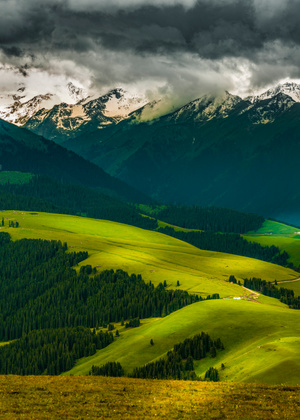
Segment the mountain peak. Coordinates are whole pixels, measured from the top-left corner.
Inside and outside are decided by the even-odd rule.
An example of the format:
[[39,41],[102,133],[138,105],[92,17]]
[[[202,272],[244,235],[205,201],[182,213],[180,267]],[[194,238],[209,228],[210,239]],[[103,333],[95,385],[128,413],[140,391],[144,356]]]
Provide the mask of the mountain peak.
[[67,88],[69,92],[69,94],[73,101],[76,103],[81,101],[87,97],[87,94],[84,89],[80,88],[76,86],[71,82],[70,81],[67,85]]
[[287,95],[291,98],[296,102],[300,102],[300,84],[294,83],[296,82],[285,82],[285,83],[277,85],[277,86],[269,89],[263,93],[257,96],[254,96],[246,98],[247,99],[251,101],[253,103],[258,101],[272,98],[281,93]]

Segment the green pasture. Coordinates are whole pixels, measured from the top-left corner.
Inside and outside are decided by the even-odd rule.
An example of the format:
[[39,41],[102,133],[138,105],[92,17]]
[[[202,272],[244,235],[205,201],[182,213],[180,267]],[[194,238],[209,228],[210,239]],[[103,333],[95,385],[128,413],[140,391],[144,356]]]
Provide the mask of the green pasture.
[[[32,212],[10,211],[2,212],[6,225],[0,230],[9,232],[13,239],[28,238],[56,239],[67,242],[71,251],[84,250],[89,251],[89,258],[80,264],[96,266],[99,270],[120,268],[130,273],[141,274],[146,282],[152,281],[155,285],[166,280],[168,288],[175,288],[178,280],[182,289],[205,296],[214,293],[219,293],[221,297],[232,296],[242,296],[245,292],[240,286],[228,283],[227,279],[232,273],[236,278],[241,280],[246,277],[260,277],[268,281],[293,280],[299,275],[292,270],[254,259],[222,253],[201,250],[184,242],[157,232],[145,230],[131,226],[109,221],[92,219],[74,216]],[[8,228],[8,220],[18,220],[20,228]]]
[[298,229],[292,226],[282,223],[270,220],[265,220],[261,228],[256,231],[252,231],[248,234],[253,234],[262,235],[262,234],[266,235],[270,234],[275,235],[294,235],[298,230]]
[[[93,365],[101,365],[109,361],[119,361],[128,373],[135,367],[146,364],[162,356],[176,344],[203,331],[208,333],[214,339],[220,337],[225,347],[225,351],[220,351],[215,359],[209,357],[196,363],[196,373],[203,376],[206,370],[211,366],[220,369],[221,364],[225,364],[225,369],[220,371],[221,381],[246,382],[258,382],[272,384],[279,383],[300,384],[300,311],[293,310],[241,300],[225,299],[201,302],[186,307],[164,318],[143,320],[140,327],[127,330],[118,327],[121,336],[105,349],[100,350],[93,356],[79,360],[73,369],[66,374],[77,375],[87,374]],[[152,338],[155,345],[149,345]]]
[[12,184],[25,184],[29,182],[33,177],[34,175],[30,173],[25,173],[14,171],[0,171],[0,185],[9,183]]
[[285,250],[290,256],[290,261],[296,266],[300,266],[300,232],[297,228],[290,226],[286,225],[282,223],[266,220],[261,228],[255,232],[250,232],[243,236],[247,240],[269,246],[274,245],[278,246],[281,250]]

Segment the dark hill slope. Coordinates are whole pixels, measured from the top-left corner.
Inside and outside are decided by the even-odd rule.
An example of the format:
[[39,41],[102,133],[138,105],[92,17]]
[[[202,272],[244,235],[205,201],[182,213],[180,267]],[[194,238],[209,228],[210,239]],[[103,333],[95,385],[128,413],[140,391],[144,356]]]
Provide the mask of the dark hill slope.
[[161,201],[177,203],[224,206],[250,212],[254,212],[283,219],[295,223],[300,223],[292,216],[300,211],[299,174],[297,169],[300,152],[300,104],[291,102],[286,106],[288,99],[281,94],[278,97],[264,100],[249,108],[249,102],[245,101],[240,102],[229,111],[227,117],[217,117],[210,119],[202,119],[196,114],[187,118],[187,112],[177,112],[148,123],[136,123],[125,121],[103,132],[95,132],[89,138],[88,144],[83,142],[83,138],[74,139],[66,145],[102,167],[108,172]]
[[109,175],[96,165],[87,161],[73,152],[67,150],[53,142],[36,135],[29,131],[0,120],[0,164],[2,170],[14,170],[46,175],[64,182],[83,185],[97,189],[110,195],[119,197],[127,201],[142,202],[149,202],[150,199],[125,183]]
[[68,184],[40,175],[35,175],[29,181],[22,183],[13,183],[12,180],[0,184],[0,209],[6,209],[39,211],[79,215],[83,215],[93,218],[110,220],[132,225],[148,229],[155,229],[158,223],[153,218],[143,217],[138,210],[126,203],[117,199],[100,193],[85,186]]

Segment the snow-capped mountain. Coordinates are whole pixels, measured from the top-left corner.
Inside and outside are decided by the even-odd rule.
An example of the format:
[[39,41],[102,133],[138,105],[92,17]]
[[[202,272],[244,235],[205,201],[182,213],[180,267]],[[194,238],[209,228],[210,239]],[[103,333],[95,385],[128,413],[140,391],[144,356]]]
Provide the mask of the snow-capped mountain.
[[73,137],[79,134],[82,130],[91,131],[103,128],[115,124],[128,117],[131,112],[142,106],[147,102],[145,98],[140,98],[127,92],[122,89],[115,89],[100,97],[96,98],[88,97],[79,101],[75,104],[69,104],[63,103],[56,105],[51,109],[41,109],[28,119],[25,126],[36,133],[59,142],[61,137]]
[[25,87],[20,87],[16,93],[10,95],[11,104],[0,111],[0,118],[18,125],[23,126],[47,138],[61,143],[85,133],[89,133],[111,127],[126,119],[137,122],[147,122],[155,120],[166,114],[169,122],[175,123],[179,121],[192,121],[196,124],[207,122],[217,119],[224,119],[233,114],[246,114],[252,124],[264,124],[271,123],[283,113],[292,107],[296,102],[300,102],[300,85],[290,82],[279,85],[257,96],[251,96],[243,99],[238,96],[225,92],[220,95],[215,96],[207,94],[177,109],[170,110],[170,105],[165,103],[164,98],[160,98],[151,102],[147,101],[145,97],[130,93],[120,88],[112,90],[106,94],[99,97],[87,96],[87,92],[70,82],[66,86],[68,101],[62,102],[57,96],[50,93],[43,95],[38,95],[33,98],[27,99]]
[[25,102],[22,102],[23,96],[13,95],[14,103],[0,111],[0,118],[19,126],[23,125],[38,111],[43,108],[53,106],[55,103],[55,99],[51,93],[44,95],[39,95]]
[[280,92],[273,96],[259,100],[256,100],[243,110],[241,113],[247,113],[249,120],[254,124],[265,124],[275,122],[276,118],[285,112],[293,106],[297,102],[290,97],[290,96]]
[[[3,103],[7,103],[9,104],[0,108],[0,118],[15,125],[22,126],[39,111],[43,109],[51,109],[57,104],[61,103],[61,98],[57,95],[51,93],[41,94],[28,99],[25,86],[22,86],[18,88],[16,93],[8,94],[6,98],[2,96],[1,99]],[[65,90],[65,94],[69,99],[71,103],[76,103],[86,98],[87,94],[83,89],[77,87],[71,82],[69,82],[64,90]]]
[[222,94],[218,96],[206,95],[187,104],[181,108],[170,115],[170,120],[176,120],[183,119],[190,120],[192,119],[196,122],[207,121],[211,120],[215,118],[227,118],[230,113],[243,101],[239,96],[233,95],[226,91]]
[[268,90],[261,94],[257,96],[250,96],[245,99],[248,100],[253,103],[274,97],[279,94],[282,94],[287,95],[291,98],[296,102],[300,102],[300,85],[296,83],[292,82],[286,82]]

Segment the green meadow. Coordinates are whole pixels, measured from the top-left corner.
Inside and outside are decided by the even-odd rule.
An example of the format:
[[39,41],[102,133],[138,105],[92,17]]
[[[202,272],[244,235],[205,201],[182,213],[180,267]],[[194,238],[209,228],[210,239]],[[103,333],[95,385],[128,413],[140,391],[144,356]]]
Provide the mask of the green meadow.
[[[219,293],[222,299],[200,302],[184,308],[163,318],[154,318],[143,320],[141,327],[129,329],[116,325],[121,335],[113,343],[93,356],[79,360],[71,371],[66,374],[79,375],[88,374],[93,364],[100,365],[110,361],[119,361],[128,373],[135,367],[152,361],[164,355],[177,343],[202,331],[206,332],[214,339],[220,337],[225,346],[225,350],[219,353],[215,359],[208,358],[196,364],[196,373],[201,376],[211,365],[219,369],[222,363],[226,366],[220,373],[221,381],[277,383],[298,384],[300,375],[300,312],[288,308],[277,300],[246,290],[240,286],[228,283],[228,277],[232,274],[242,281],[246,277],[260,277],[269,281],[288,281],[291,285],[299,274],[290,269],[253,259],[222,253],[203,251],[177,239],[159,233],[105,220],[96,220],[82,217],[34,212],[1,211],[5,225],[0,231],[8,231],[13,239],[32,238],[53,239],[68,243],[70,251],[87,250],[90,256],[81,265],[91,264],[99,270],[120,268],[130,273],[141,274],[146,282],[151,280],[155,285],[166,280],[168,288],[175,288],[178,280],[182,289],[205,296],[214,293]],[[8,228],[9,220],[19,221],[20,228]],[[155,345],[149,345],[152,338]]]
[[[164,318],[160,318],[143,320],[140,327],[127,330],[123,327],[117,326],[121,335],[108,347],[99,351],[93,356],[79,360],[73,369],[66,374],[77,375],[87,374],[93,365],[101,365],[109,361],[119,361],[128,373],[135,367],[151,362],[165,354],[176,344],[203,331],[208,333],[213,339],[220,337],[226,349],[219,352],[215,360],[209,357],[196,363],[196,373],[202,377],[210,365],[220,369],[222,362],[225,366],[225,370],[220,370],[221,381],[245,382],[278,383],[300,384],[300,311],[242,300],[220,299],[220,300],[200,302],[184,308]],[[155,345],[149,345],[152,338]]]
[[[28,238],[56,239],[68,243],[70,250],[86,250],[89,254],[89,258],[80,264],[90,264],[99,270],[120,268],[130,273],[141,274],[146,282],[152,281],[155,285],[166,280],[168,287],[175,288],[178,280],[182,289],[205,296],[214,293],[219,293],[221,297],[240,296],[247,292],[237,285],[229,284],[227,280],[231,274],[241,280],[246,277],[260,277],[268,281],[293,280],[299,276],[293,270],[250,258],[223,253],[204,251],[184,242],[157,232],[145,230],[131,226],[104,220],[98,220],[74,216],[43,213],[14,211],[3,211],[2,216],[5,220],[5,226],[1,229],[9,232],[13,239]],[[21,226],[16,229],[8,228],[8,220],[17,220]]]

